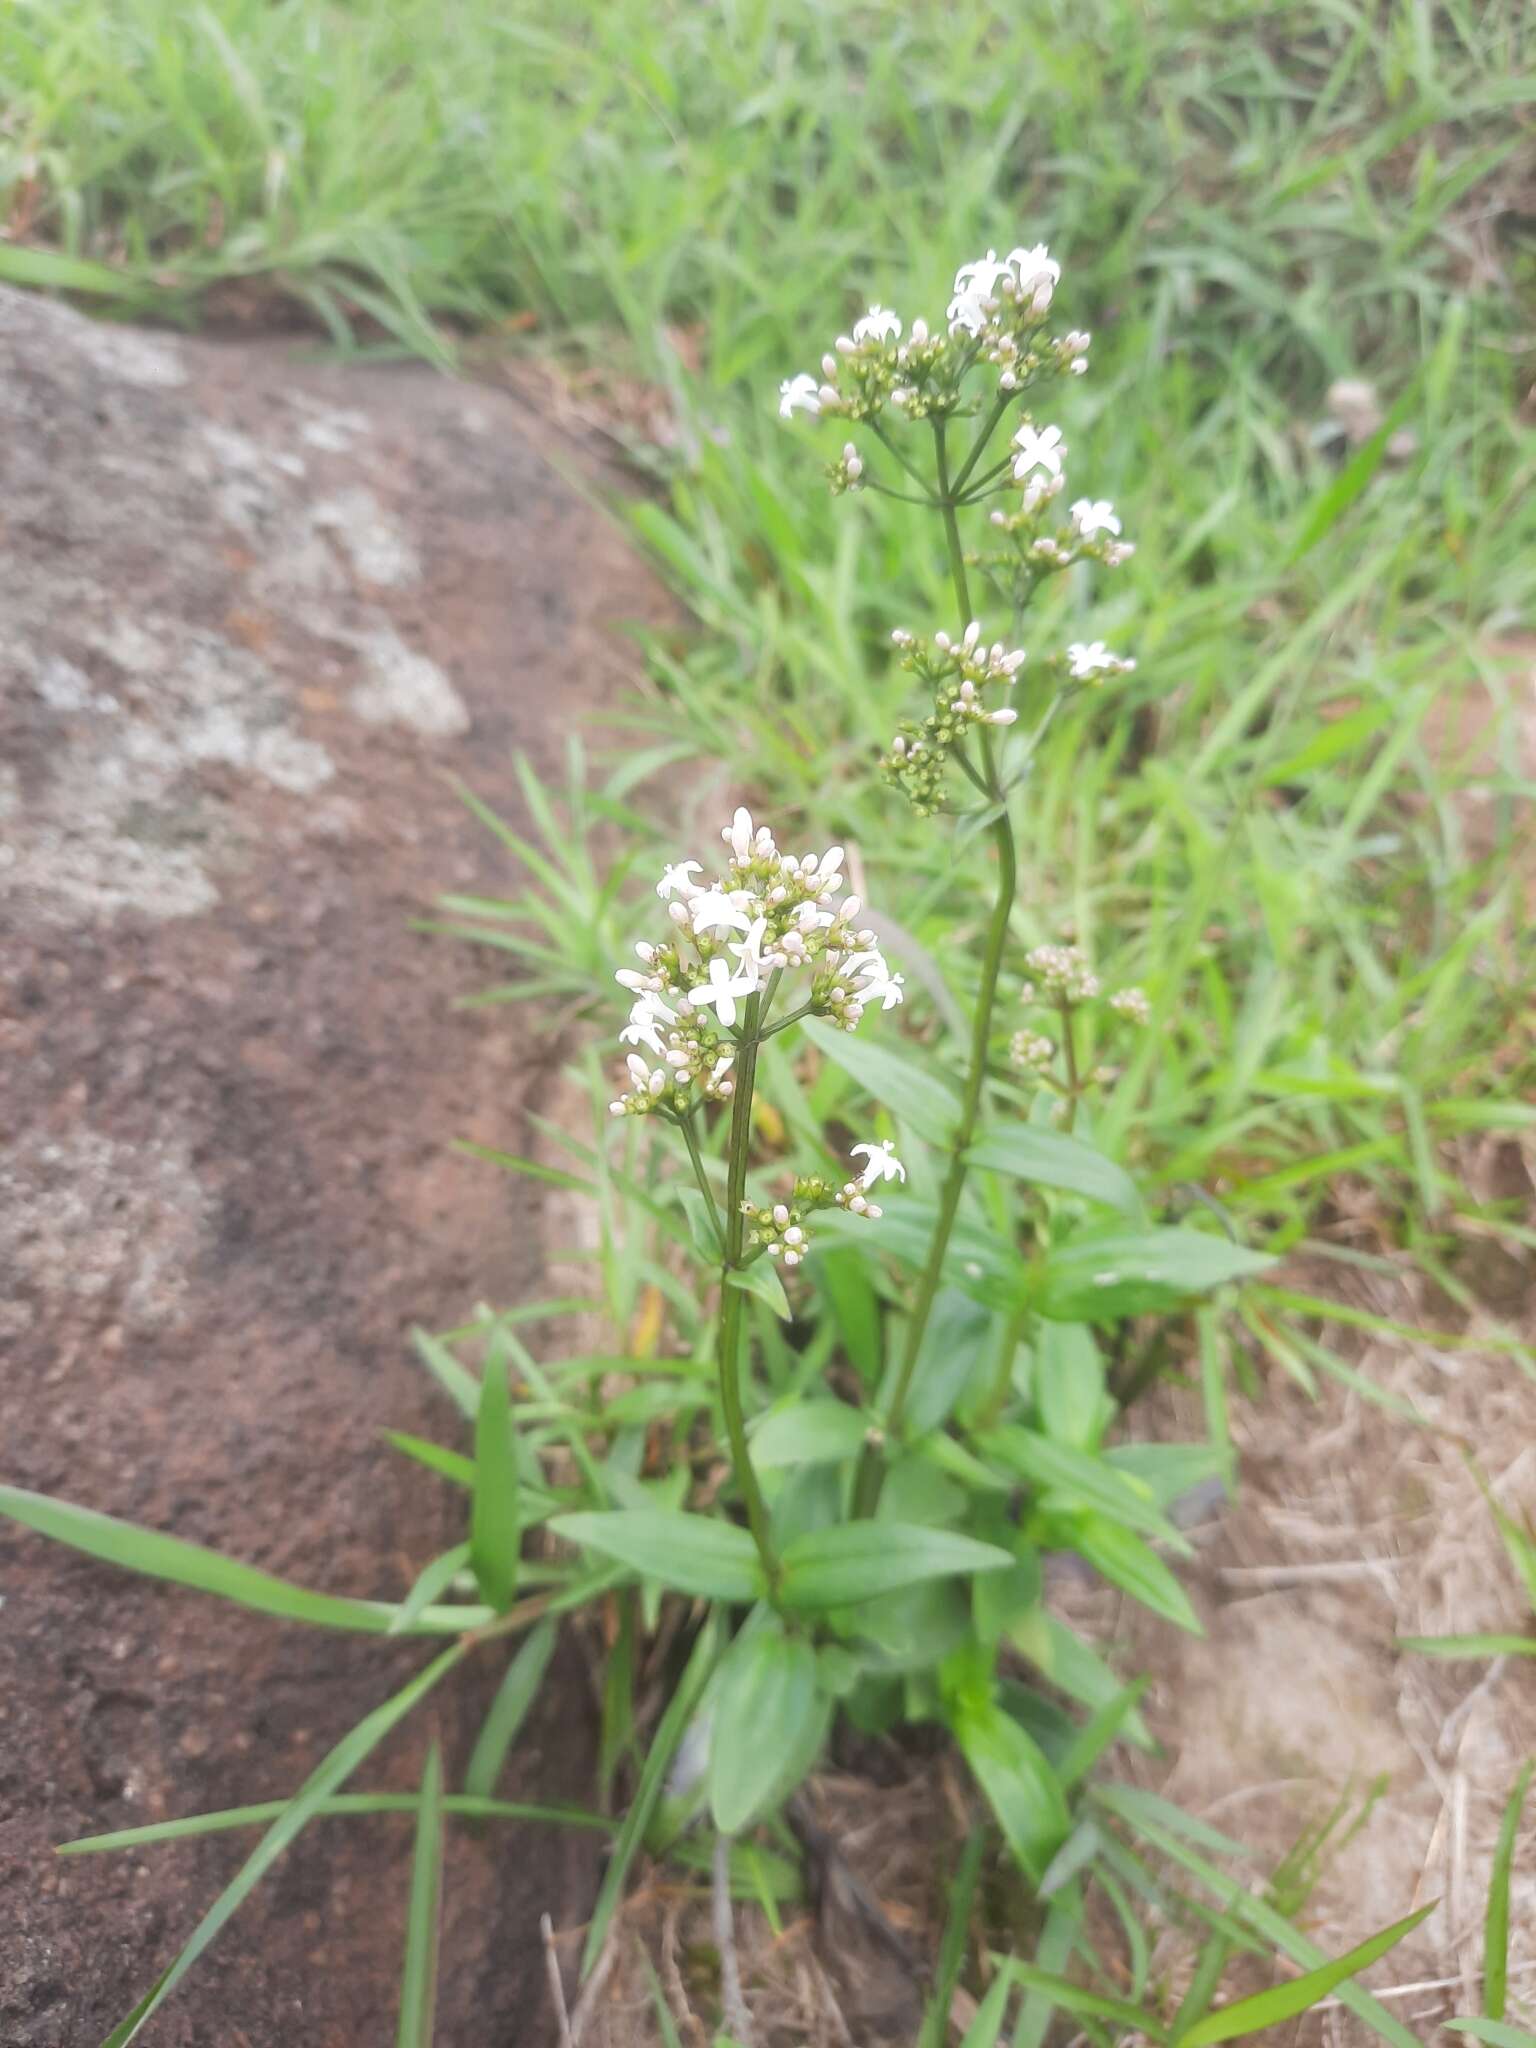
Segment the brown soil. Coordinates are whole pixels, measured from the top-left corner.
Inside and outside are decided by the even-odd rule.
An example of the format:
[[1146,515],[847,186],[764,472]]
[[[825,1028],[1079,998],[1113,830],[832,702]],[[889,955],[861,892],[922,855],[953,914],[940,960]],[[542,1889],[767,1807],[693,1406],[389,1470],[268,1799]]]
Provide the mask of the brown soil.
[[[453,1012],[478,964],[406,926],[438,888],[504,889],[506,863],[444,785],[450,771],[521,823],[511,755],[521,747],[545,768],[626,673],[612,626],[658,610],[658,595],[602,519],[552,468],[536,425],[513,398],[404,370],[340,372],[261,347],[183,343],[96,326],[45,302],[0,296],[0,1130],[0,1298],[5,1478],[194,1539],[316,1587],[394,1598],[463,1524],[459,1497],[379,1442],[386,1425],[457,1439],[457,1419],[406,1354],[405,1326],[542,1293],[540,1219],[519,1187],[448,1151],[457,1135],[516,1144],[522,1099],[538,1081],[521,1015]],[[0,2040],[15,2048],[74,2048],[100,2040],[168,1963],[254,1839],[249,1833],[60,1864],[51,1845],[79,1834],[286,1794],[349,1726],[425,1661],[422,1649],[286,1626],[87,1561],[0,1523]],[[320,1823],[284,1860],[149,2031],[165,2048],[346,2048],[393,2038],[409,1823]],[[545,2023],[537,1916],[579,1920],[592,1896],[591,1838],[507,1831],[453,1841],[438,2038],[452,2048],[540,2037]],[[506,1780],[513,1797],[580,1797],[589,1787],[586,1675],[557,1672]],[[486,1660],[365,1769],[363,1784],[409,1787],[434,1727],[459,1765],[499,1671]]]

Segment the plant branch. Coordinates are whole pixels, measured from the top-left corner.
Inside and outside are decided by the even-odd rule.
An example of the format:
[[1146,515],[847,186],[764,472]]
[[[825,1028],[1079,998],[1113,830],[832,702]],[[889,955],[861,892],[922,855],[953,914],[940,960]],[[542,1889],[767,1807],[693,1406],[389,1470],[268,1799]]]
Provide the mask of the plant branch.
[[732,1274],[743,1269],[745,1219],[743,1214],[760,1017],[764,997],[754,994],[744,1005],[742,1032],[735,1064],[728,1160],[726,1233],[721,1272],[717,1359],[722,1408],[736,1480],[744,1499],[750,1528],[771,1592],[776,1591],[780,1570],[770,1535],[768,1511],[747,1447],[739,1354],[745,1296],[742,1289],[730,1283]]

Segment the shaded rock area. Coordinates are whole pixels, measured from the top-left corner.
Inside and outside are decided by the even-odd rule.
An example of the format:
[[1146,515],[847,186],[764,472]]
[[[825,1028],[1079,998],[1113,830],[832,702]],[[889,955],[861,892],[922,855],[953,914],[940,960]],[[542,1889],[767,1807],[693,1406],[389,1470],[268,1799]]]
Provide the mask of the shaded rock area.
[[[407,925],[437,889],[504,890],[505,862],[446,787],[451,771],[517,822],[515,750],[546,766],[624,679],[615,623],[658,613],[658,594],[597,512],[551,468],[538,426],[514,397],[404,369],[340,369],[258,346],[202,344],[106,327],[44,301],[0,291],[0,1340],[4,1477],[199,1541],[316,1587],[393,1598],[463,1526],[459,1498],[380,1443],[387,1425],[456,1439],[456,1419],[407,1355],[405,1326],[540,1292],[540,1221],[517,1186],[449,1153],[454,1136],[513,1142],[532,1071],[525,1019],[453,1011],[477,964]],[[256,1838],[231,1834],[114,1857],[56,1862],[50,1845],[75,1835],[286,1794],[353,1722],[427,1660],[423,1647],[293,1628],[90,1562],[0,1523],[0,2038],[11,2048],[74,2048],[100,2039],[149,1987]],[[343,2048],[392,2038],[410,1842],[405,1820],[335,1820],[301,1839],[150,2028],[164,2048]],[[439,2039],[455,2048],[543,2031],[537,1915],[578,1921],[591,1899],[592,1839],[527,1832],[456,1837],[450,1860]],[[510,1797],[580,1797],[589,1786],[590,1703],[584,1672],[558,1672],[506,1778]],[[359,1783],[409,1788],[433,1728],[461,1766],[500,1666],[493,1654],[376,1757]]]

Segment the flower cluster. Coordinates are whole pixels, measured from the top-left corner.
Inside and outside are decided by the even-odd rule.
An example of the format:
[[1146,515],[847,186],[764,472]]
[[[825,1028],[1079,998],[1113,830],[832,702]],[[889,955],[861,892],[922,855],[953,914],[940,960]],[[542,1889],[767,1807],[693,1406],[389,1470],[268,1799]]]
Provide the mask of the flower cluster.
[[868,1200],[868,1191],[884,1180],[905,1181],[906,1171],[889,1140],[852,1146],[852,1155],[865,1154],[866,1163],[861,1173],[836,1190],[822,1176],[797,1177],[789,1200],[762,1208],[744,1199],[741,1210],[747,1221],[747,1242],[791,1269],[802,1261],[813,1242],[805,1226],[807,1218],[829,1207],[841,1207],[872,1220],[883,1214],[880,1206]]
[[996,367],[1000,392],[1012,393],[1049,376],[1083,373],[1090,336],[1077,330],[1047,339],[1044,330],[1060,268],[1044,245],[1015,249],[1000,260],[995,251],[959,267],[942,328],[917,317],[906,332],[898,314],[875,304],[821,358],[821,376],[802,371],[780,383],[779,406],[781,417],[828,415],[858,421],[873,420],[889,406],[908,418],[944,417],[961,408],[960,382],[978,361]]
[[[1019,1000],[1026,1006],[1039,1005],[1054,1010],[1070,1030],[1071,1013],[1104,997],[1102,985],[1079,946],[1044,944],[1033,948],[1026,957],[1027,966],[1036,979],[1020,985]],[[1046,1034],[1027,1028],[1014,1033],[1010,1049],[1013,1064],[1025,1072],[1049,1079],[1053,1071],[1059,1046]],[[1107,1008],[1121,1021],[1142,1027],[1150,1021],[1151,1007],[1145,992],[1134,985],[1115,992],[1107,997]],[[1107,1070],[1097,1069],[1089,1079],[1108,1079]]]
[[843,897],[843,848],[797,856],[779,852],[771,832],[740,808],[722,834],[730,854],[719,878],[701,883],[702,865],[689,859],[667,866],[656,892],[667,904],[672,934],[660,944],[638,943],[639,969],[621,968],[615,977],[635,998],[620,1041],[638,1049],[627,1056],[630,1087],[610,1104],[613,1114],[686,1113],[701,1100],[728,1100],[733,1091],[738,1018],[749,1003],[771,991],[781,974],[802,969],[811,979],[802,1008],[852,1031],[872,1003],[888,1010],[903,999],[903,977],[889,969],[872,929],[859,924],[860,900]]
[[928,642],[901,628],[891,636],[902,652],[901,667],[919,676],[933,691],[933,711],[921,723],[905,722],[879,764],[884,775],[908,797],[919,815],[930,815],[942,804],[944,771],[951,752],[973,726],[1003,727],[1013,723],[1018,715],[1013,705],[988,705],[982,693],[989,687],[1010,688],[1027,658],[1022,650],[1008,650],[1002,642],[982,643],[980,622],[972,620],[958,642],[941,630]]

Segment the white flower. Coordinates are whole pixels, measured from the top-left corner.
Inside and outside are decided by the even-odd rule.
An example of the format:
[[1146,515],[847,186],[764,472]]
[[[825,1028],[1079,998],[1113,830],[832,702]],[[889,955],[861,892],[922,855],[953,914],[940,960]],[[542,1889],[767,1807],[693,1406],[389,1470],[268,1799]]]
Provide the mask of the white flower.
[[709,981],[689,990],[687,1001],[696,1008],[714,1006],[721,1024],[728,1027],[735,1023],[737,1012],[737,1001],[756,994],[761,986],[756,961],[742,961],[740,972],[734,977],[726,961],[717,957],[709,962]]
[[728,949],[737,956],[743,974],[752,973],[760,985],[762,973],[762,944],[766,929],[766,919],[760,916],[746,927],[746,938],[739,943],[731,942]]
[[1050,257],[1048,249],[1043,243],[1028,249],[1020,247],[1011,251],[1007,259],[1007,266],[1013,274],[1021,295],[1036,293],[1043,288],[1048,292],[1060,281],[1061,265]]
[[745,864],[752,856],[754,841],[754,829],[750,812],[744,807],[738,807],[733,814],[732,825],[722,829],[722,838],[730,845],[734,859]]
[[1122,530],[1121,522],[1114,513],[1113,506],[1109,501],[1091,501],[1081,498],[1071,506],[1071,518],[1074,529],[1085,538],[1091,538],[1102,530],[1118,536]]
[[859,1185],[867,1189],[886,1179],[904,1182],[906,1178],[906,1168],[895,1154],[892,1142],[888,1140],[877,1144],[857,1144],[851,1147],[852,1156],[865,1155],[866,1165],[859,1178]]
[[954,291],[957,298],[970,297],[980,299],[995,297],[997,287],[1002,278],[1009,274],[1010,262],[998,260],[995,250],[989,249],[985,257],[962,265],[957,270],[954,281]]
[[687,898],[697,893],[699,886],[692,881],[691,876],[702,871],[700,862],[690,860],[667,865],[656,887],[656,894],[663,899],[674,894]]
[[986,303],[979,294],[965,293],[953,298],[947,310],[948,321],[952,332],[959,330],[973,336],[980,334],[986,324],[988,315]]
[[1136,663],[1114,655],[1101,640],[1089,644],[1073,643],[1067,649],[1070,672],[1075,679],[1087,679],[1103,671],[1125,672],[1134,669]]
[[819,414],[823,401],[816,379],[808,373],[799,373],[792,378],[781,381],[779,409],[781,418],[791,419],[798,409],[813,417]]
[[875,305],[870,308],[868,313],[855,324],[853,330],[853,339],[857,342],[874,339],[879,341],[899,339],[902,332],[902,321],[893,311]]
[[894,974],[884,973],[870,975],[855,991],[855,997],[860,1005],[866,1006],[878,1000],[886,1012],[903,1001],[904,977],[899,973]]
[[1059,427],[1051,425],[1039,430],[1027,424],[1020,428],[1013,438],[1013,444],[1019,452],[1015,460],[1013,473],[1016,480],[1023,481],[1034,469],[1041,468],[1053,476],[1060,476],[1066,447]]
[[695,933],[700,934],[716,929],[733,929],[745,932],[751,928],[751,920],[720,888],[716,887],[697,894],[689,904],[692,927]]

